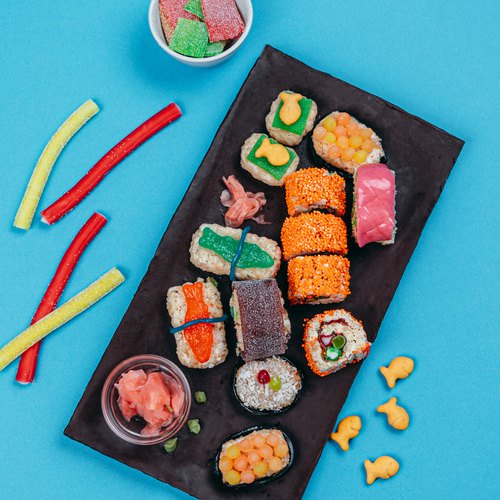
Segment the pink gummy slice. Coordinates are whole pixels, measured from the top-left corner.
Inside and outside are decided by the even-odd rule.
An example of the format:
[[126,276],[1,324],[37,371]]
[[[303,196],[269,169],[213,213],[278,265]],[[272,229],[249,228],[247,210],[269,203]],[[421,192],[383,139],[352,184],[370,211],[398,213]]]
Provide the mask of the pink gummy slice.
[[233,39],[241,35],[245,27],[245,25],[234,0],[201,0],[201,3],[209,35],[210,42],[214,42]]
[[194,14],[187,12],[184,8],[188,0],[159,0],[160,17],[163,30],[168,43],[169,43],[172,37],[179,18],[181,17],[192,20],[199,20]]

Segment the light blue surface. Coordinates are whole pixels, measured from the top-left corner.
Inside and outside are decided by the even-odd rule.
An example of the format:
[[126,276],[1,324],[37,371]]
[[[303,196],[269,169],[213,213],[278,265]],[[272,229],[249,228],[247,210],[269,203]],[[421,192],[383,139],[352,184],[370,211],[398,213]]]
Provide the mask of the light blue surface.
[[[500,2],[492,0],[473,3],[467,0],[345,1],[255,0],[255,22],[248,39],[234,58],[222,66],[206,70],[180,66],[159,49],[148,31],[146,0],[24,2],[3,0],[0,12],[0,88],[2,116],[0,122],[0,279],[2,323],[0,345],[26,327],[58,262],[73,235],[94,210],[102,211],[111,220],[82,258],[62,298],[67,299],[116,264],[129,278],[121,288],[47,340],[42,351],[37,383],[29,388],[14,384],[15,364],[1,373],[0,498],[80,498],[84,499],[187,498],[184,494],[66,438],[62,432],[139,283],[166,226],[236,94],[266,42],[312,65],[380,96],[464,139],[467,143],[422,236],[385,319],[372,352],[356,380],[342,415],[361,414],[365,426],[348,453],[341,453],[332,442],[327,445],[304,498],[397,498],[498,498],[499,326],[499,141],[498,90],[500,71],[498,58]],[[79,178],[104,152],[146,118],[175,98],[185,116],[124,161],[79,208],[50,229],[37,220],[27,235],[10,227],[38,154],[57,127],[77,106],[92,96],[103,108],[67,146],[56,165],[39,208],[45,208]],[[401,461],[398,477],[366,487],[362,460],[388,453]],[[415,373],[389,392],[377,370],[399,353],[416,359]],[[413,417],[408,431],[391,431],[374,408],[395,394]]]

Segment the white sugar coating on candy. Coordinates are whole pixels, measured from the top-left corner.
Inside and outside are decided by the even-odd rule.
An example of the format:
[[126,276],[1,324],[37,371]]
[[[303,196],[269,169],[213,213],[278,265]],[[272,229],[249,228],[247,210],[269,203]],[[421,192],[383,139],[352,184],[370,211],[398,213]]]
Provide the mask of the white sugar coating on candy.
[[49,334],[69,321],[90,307],[124,282],[125,278],[117,268],[113,268],[82,291],[58,308],[22,332],[0,350],[0,371],[2,370],[25,351]]
[[245,27],[245,24],[234,0],[200,0],[208,30],[210,42],[234,39],[241,35]]
[[84,124],[99,111],[99,108],[93,100],[88,100],[70,115],[50,139],[39,158],[31,177],[19,208],[14,221],[14,226],[21,229],[28,230],[31,226],[32,221],[39,202],[49,176],[56,161],[62,150],[69,141]]
[[193,20],[198,20],[197,16],[185,10],[185,6],[188,0],[159,0],[159,9],[162,28],[167,42],[170,43],[179,18],[183,18]]

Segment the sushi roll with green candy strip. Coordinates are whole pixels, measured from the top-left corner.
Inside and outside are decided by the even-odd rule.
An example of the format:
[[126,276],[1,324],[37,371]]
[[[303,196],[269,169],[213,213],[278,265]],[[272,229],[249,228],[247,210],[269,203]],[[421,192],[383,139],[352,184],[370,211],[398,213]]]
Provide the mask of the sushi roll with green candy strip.
[[299,158],[293,149],[286,147],[274,140],[269,138],[266,134],[253,133],[245,142],[241,150],[241,154],[240,159],[242,168],[250,173],[254,178],[272,186],[280,186],[284,184],[286,177],[292,173],[297,169],[299,162]]
[[[240,229],[225,227],[215,224],[202,224],[193,235],[190,250],[190,259],[192,264],[204,271],[219,275],[230,275],[232,262],[238,250],[244,232]],[[240,255],[234,267],[236,279],[245,280],[256,280],[274,277],[277,273],[281,263],[281,251],[279,246],[274,240],[251,233],[247,233],[244,239]]]
[[266,127],[271,137],[281,143],[287,146],[297,146],[302,140],[304,136],[312,130],[317,113],[317,106],[314,101],[298,93],[287,90],[280,93],[278,97],[272,103],[271,108],[266,118]]

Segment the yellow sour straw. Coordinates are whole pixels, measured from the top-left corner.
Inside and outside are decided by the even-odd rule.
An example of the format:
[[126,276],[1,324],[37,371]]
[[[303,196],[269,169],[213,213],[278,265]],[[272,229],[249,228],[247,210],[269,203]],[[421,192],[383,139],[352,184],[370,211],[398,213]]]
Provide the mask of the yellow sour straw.
[[50,139],[43,151],[36,165],[31,177],[19,208],[14,221],[14,226],[21,229],[28,230],[30,227],[41,196],[52,169],[60,153],[67,143],[80,128],[92,117],[99,111],[99,108],[93,100],[88,100],[69,116]]
[[0,372],[25,351],[37,342],[81,313],[108,294],[126,280],[122,273],[116,268],[113,268],[97,280],[61,306],[22,332],[0,350]]

